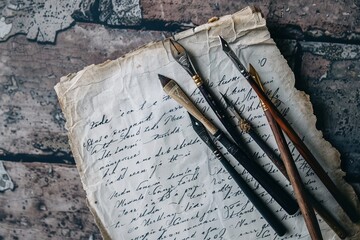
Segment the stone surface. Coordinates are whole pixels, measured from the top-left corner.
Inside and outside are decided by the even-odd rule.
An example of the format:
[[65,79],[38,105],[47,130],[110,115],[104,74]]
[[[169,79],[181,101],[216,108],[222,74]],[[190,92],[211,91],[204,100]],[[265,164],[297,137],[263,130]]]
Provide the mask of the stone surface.
[[50,155],[54,162],[72,162],[67,136],[64,127],[64,121],[53,86],[59,81],[60,77],[72,72],[76,72],[88,65],[101,63],[109,59],[114,59],[149,42],[164,39],[163,32],[149,31],[122,30],[110,29],[100,25],[88,24],[82,24],[60,34],[56,45],[42,45],[27,41],[24,36],[16,36],[1,44],[0,45],[0,127],[0,154],[4,159],[23,161],[46,161]]
[[143,11],[143,20],[153,22],[161,21],[169,23],[183,23],[199,25],[205,22],[210,18],[214,16],[220,16],[232,13],[241,9],[246,6],[251,5],[257,6],[262,12],[267,20],[268,26],[273,34],[288,38],[305,39],[303,38],[320,39],[328,39],[358,42],[360,41],[360,20],[359,1],[345,0],[341,1],[335,0],[329,0],[324,2],[318,3],[312,0],[297,1],[293,0],[285,2],[280,0],[248,1],[228,1],[222,0],[214,2],[215,1],[187,0],[183,1],[173,0],[142,0],[141,4]]
[[33,40],[40,42],[55,42],[57,32],[65,29],[71,26],[74,22],[73,15],[82,20],[98,22],[118,26],[124,25],[129,26],[138,25],[141,20],[141,12],[139,0],[79,0],[71,1],[41,0],[27,0],[23,1],[17,0],[5,0],[0,6],[0,41],[5,41],[10,37],[19,33],[26,34],[27,38]]
[[[301,1],[259,0],[250,1],[150,0],[78,0],[69,2],[48,0],[5,0],[0,3],[0,158],[8,161],[4,163],[6,172],[13,181],[16,188],[0,193],[0,239],[101,239],[85,201],[85,197],[76,168],[72,165],[66,166],[54,163],[73,163],[63,119],[53,87],[63,75],[80,70],[87,65],[101,63],[109,59],[115,59],[149,42],[163,39],[175,32],[205,23],[209,18],[233,13],[248,5],[258,6],[266,18],[270,32],[295,74],[297,87],[309,94],[318,120],[317,127],[322,130],[326,139],[342,153],[342,168],[347,171],[346,179],[351,182],[360,196],[360,129],[358,124],[360,104],[360,23],[360,0],[330,0],[320,3],[308,0]],[[17,161],[41,163],[21,163]],[[35,41],[48,43],[39,44]]]
[[317,3],[312,0],[298,1],[293,0],[286,2],[278,0],[228,1],[223,0],[217,1],[188,0],[182,1],[174,0],[79,0],[68,2],[64,1],[44,0],[4,0],[0,5],[0,42],[18,33],[26,34],[28,38],[41,42],[54,42],[56,33],[69,27],[76,21],[94,22],[119,27],[134,27],[161,30],[177,31],[205,23],[209,18],[233,13],[250,4],[261,9],[267,20],[269,28],[277,35],[282,35],[287,38],[304,39],[313,39],[349,41],[358,43],[360,39],[360,20],[359,1],[347,0],[340,1],[336,0],[329,0],[323,3]]
[[360,60],[360,45],[328,43],[310,42],[300,42],[302,53],[301,74],[298,78],[302,81],[299,84],[301,89],[308,93],[313,104],[315,113],[318,119],[318,128],[322,130],[326,139],[327,139],[341,152],[343,161],[343,168],[347,171],[349,175],[360,175],[360,164],[359,160],[360,156],[360,142],[359,138],[360,134],[360,130],[358,121],[360,118]]
[[139,0],[82,0],[80,6],[79,4],[79,9],[75,10],[72,16],[75,20],[81,21],[85,21],[96,22],[116,26],[130,26],[139,25],[142,19],[142,15]]
[[74,166],[69,166],[53,164],[23,163],[5,162],[4,164],[6,169],[16,186],[13,191],[0,192],[0,234],[0,239],[26,239],[30,240],[47,239],[101,239],[100,234],[94,222],[94,219],[87,207],[85,197],[85,193],[82,188],[77,170]]
[[14,184],[11,179],[11,178],[4,167],[3,163],[4,162],[0,161],[0,192],[3,192],[7,190],[13,190],[14,188]]
[[[6,0],[6,2],[0,9],[1,13],[1,18],[6,25],[0,23],[0,33],[0,41],[3,41],[16,34],[21,33],[26,34],[28,39],[36,40],[40,42],[54,42],[57,31],[68,28],[74,21],[70,15],[79,5],[79,1],[73,1],[69,2],[52,0],[47,1],[43,0],[36,0],[16,1]],[[11,30],[3,31],[4,28]]]
[[[283,1],[277,0],[275,1],[271,1],[267,18],[270,26],[275,26],[279,30],[285,30],[286,34],[286,27],[297,29],[303,32],[303,37],[305,38],[326,40],[327,39],[335,39],[340,40],[355,41],[359,42],[360,38],[360,18],[359,3],[351,0],[330,0],[323,2],[318,2],[310,0],[298,1],[289,1],[286,3]],[[291,38],[291,32],[287,34]]]

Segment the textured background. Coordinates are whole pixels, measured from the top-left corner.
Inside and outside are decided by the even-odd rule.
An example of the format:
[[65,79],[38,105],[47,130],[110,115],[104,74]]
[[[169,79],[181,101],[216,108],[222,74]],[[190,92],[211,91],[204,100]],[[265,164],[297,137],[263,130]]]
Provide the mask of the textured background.
[[[270,32],[295,73],[297,88],[309,94],[318,120],[317,125],[324,135],[342,154],[342,169],[347,172],[346,178],[358,191],[360,180],[360,128],[358,122],[360,118],[360,0],[327,0],[322,3],[307,0],[301,1],[291,0],[286,3],[280,0],[252,1],[220,0],[216,1],[200,0],[75,0],[71,1],[39,0],[0,0],[0,159],[4,163],[7,173],[0,169],[0,239],[102,239],[86,206],[85,198],[67,140],[63,117],[53,87],[63,75],[80,70],[87,65],[101,63],[108,59],[114,59],[149,42],[163,39],[177,32],[205,23],[209,18],[233,13],[248,5],[254,5],[260,8],[265,16]],[[13,179],[13,190],[2,191],[8,186],[8,175]]]

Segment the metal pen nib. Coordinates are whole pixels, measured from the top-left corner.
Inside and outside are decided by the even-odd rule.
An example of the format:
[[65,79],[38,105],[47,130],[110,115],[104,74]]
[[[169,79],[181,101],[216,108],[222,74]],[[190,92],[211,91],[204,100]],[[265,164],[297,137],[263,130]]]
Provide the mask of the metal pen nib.
[[198,120],[188,112],[192,125],[193,129],[215,155],[218,159],[218,153],[219,153],[218,149],[208,133],[204,125]]
[[181,44],[171,39],[170,40],[170,47],[171,53],[173,57],[192,77],[194,76],[198,76],[198,75],[192,63],[190,58],[185,49]]
[[220,103],[210,90],[206,85],[195,69],[185,48],[175,41],[170,40],[170,46],[171,52],[174,58],[189,74],[191,76],[197,87],[209,105],[223,125],[237,144],[242,150],[246,154],[251,158],[251,155],[242,142],[242,139],[236,128],[230,121],[225,111]]
[[240,61],[236,55],[230,47],[228,43],[219,35],[218,37],[222,47],[222,49],[228,56],[231,60],[236,66],[243,75],[246,74],[250,76],[247,71],[245,67]]

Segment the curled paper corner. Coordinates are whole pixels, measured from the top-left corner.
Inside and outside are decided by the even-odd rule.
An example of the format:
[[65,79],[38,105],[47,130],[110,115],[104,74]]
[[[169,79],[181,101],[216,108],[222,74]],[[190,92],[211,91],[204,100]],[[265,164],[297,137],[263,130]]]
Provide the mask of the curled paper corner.
[[9,190],[13,190],[14,188],[14,184],[11,179],[9,174],[7,173],[2,161],[0,161],[0,192],[3,192],[9,189]]

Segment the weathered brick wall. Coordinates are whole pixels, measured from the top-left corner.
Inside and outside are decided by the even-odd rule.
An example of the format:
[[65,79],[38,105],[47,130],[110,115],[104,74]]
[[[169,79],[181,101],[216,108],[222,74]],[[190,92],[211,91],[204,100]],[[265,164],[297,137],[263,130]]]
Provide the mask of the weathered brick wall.
[[210,17],[230,14],[248,5],[257,5],[267,19],[269,31],[296,74],[296,86],[310,95],[318,121],[317,126],[325,136],[342,154],[342,166],[348,173],[348,181],[360,183],[359,147],[360,129],[358,125],[360,105],[360,45],[360,1],[340,1],[330,0],[320,3],[313,1],[237,1],[199,1],[158,0],[127,1],[130,5],[112,5],[107,1],[77,1],[72,5],[49,9],[56,1],[29,0],[25,1],[6,1],[0,3],[0,159],[7,160],[4,164],[16,185],[13,191],[0,192],[0,205],[4,206],[0,212],[0,239],[46,239],[62,239],[66,237],[73,239],[101,239],[86,205],[85,198],[69,147],[63,117],[53,87],[63,75],[78,71],[87,65],[101,63],[108,59],[114,59],[149,42],[163,39],[171,34],[206,22]]

